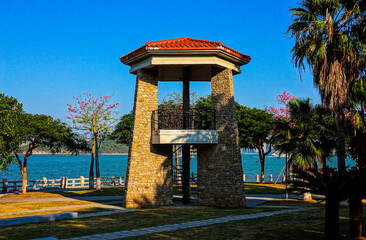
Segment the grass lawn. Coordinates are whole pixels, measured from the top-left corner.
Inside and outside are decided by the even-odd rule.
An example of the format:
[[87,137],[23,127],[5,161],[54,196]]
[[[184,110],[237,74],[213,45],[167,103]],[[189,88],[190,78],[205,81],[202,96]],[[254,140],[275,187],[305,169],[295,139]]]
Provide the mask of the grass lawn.
[[[173,239],[177,240],[190,239],[242,239],[255,240],[259,239],[263,240],[284,239],[288,240],[323,239],[324,217],[324,209],[322,209],[291,213],[270,217],[224,223],[205,227],[193,228],[188,231],[186,230],[182,230],[150,235],[146,235],[137,239]],[[346,236],[349,233],[348,228],[349,221],[348,214],[348,208],[343,207],[340,211],[340,232],[342,236],[341,239],[347,239]],[[363,221],[366,222],[366,217],[364,214]]]
[[[38,238],[50,236],[61,238],[66,238],[140,228],[206,219],[225,216],[246,214],[277,210],[273,208],[214,209],[143,209],[132,212],[118,213],[106,216],[58,221],[53,222],[0,228],[0,239],[23,239]],[[320,209],[285,214],[277,216],[231,222],[209,226],[142,236],[130,239],[230,239],[293,239],[297,240],[306,239],[322,239],[324,224],[324,203],[313,202],[305,202],[298,200],[282,200],[278,199],[264,203],[263,205],[294,206],[316,206]],[[107,188],[98,193],[93,190],[54,192],[34,192],[23,195],[8,195],[3,197],[10,199],[15,198],[69,197],[94,196],[118,196],[123,194],[123,188]],[[5,203],[0,205],[0,213],[32,209],[44,209],[51,207],[75,205],[75,209],[68,209],[60,212],[74,211],[83,212],[91,212],[102,211],[103,209],[94,207],[86,208],[77,208],[77,205],[93,202],[88,201],[72,202],[65,202],[29,203],[19,204]],[[285,186],[281,184],[252,184],[246,183],[246,194],[269,194],[282,193]],[[349,219],[347,206],[340,209],[340,232],[343,239],[347,239]],[[42,212],[42,214],[55,213],[56,212]],[[175,187],[175,191],[179,192],[179,188]],[[362,222],[366,222],[365,214]]]
[[199,209],[179,210],[165,209],[139,210],[132,212],[114,214],[106,216],[78,219],[67,220],[45,223],[24,225],[22,226],[2,227],[0,233],[0,239],[16,239],[18,240],[51,236],[61,238],[73,237],[87,235],[125,230],[170,224],[226,216],[255,213],[265,211],[270,211],[274,209],[255,208],[245,208],[241,209]]
[[285,189],[285,184],[268,184],[250,183],[245,183],[245,193],[248,194],[283,194]]
[[[107,216],[81,219],[75,219],[46,223],[2,228],[0,232],[0,239],[25,239],[50,236],[61,238],[73,237],[141,228],[196,220],[233,215],[246,214],[264,211],[271,211],[275,209],[259,208],[254,208],[245,209],[206,209],[174,210],[168,209],[140,210],[133,212],[115,214]],[[306,203],[302,204],[299,200],[297,205],[308,206],[319,206],[320,209],[291,213],[269,217],[248,220],[236,221],[208,226],[175,231],[136,237],[131,239],[232,239],[290,239],[298,240],[307,239],[323,239],[324,217],[324,208],[315,203]],[[343,239],[347,239],[349,219],[347,207],[342,207],[340,211],[340,232]],[[294,201],[275,200],[276,205],[293,205]],[[364,216],[362,221],[366,222],[366,217]],[[275,204],[271,202],[267,204]]]
[[[2,203],[0,206],[0,219],[8,218],[21,217],[35,215],[41,215],[46,214],[66,212],[75,211],[82,213],[88,212],[109,211],[106,209],[92,206],[86,207],[85,205],[93,204],[95,202],[83,201],[56,201],[54,202],[45,202],[23,203]],[[38,212],[30,213],[25,212],[21,213],[20,212],[29,210],[43,210]],[[62,209],[56,210],[51,210],[50,208],[67,207],[72,207],[73,208]],[[10,215],[4,215],[4,213],[13,213]]]
[[102,191],[88,190],[80,190],[64,191],[42,192],[29,192],[25,194],[11,194],[1,197],[0,198],[0,199],[5,198],[40,198],[61,197],[75,197],[96,196],[119,196],[123,195],[124,189],[123,187],[115,187],[113,188],[104,188],[100,190]]

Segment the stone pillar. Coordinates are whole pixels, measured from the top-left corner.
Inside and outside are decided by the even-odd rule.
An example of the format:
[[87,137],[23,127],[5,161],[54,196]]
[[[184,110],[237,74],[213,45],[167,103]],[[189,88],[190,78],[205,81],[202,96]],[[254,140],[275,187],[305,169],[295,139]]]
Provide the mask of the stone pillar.
[[197,145],[197,166],[198,204],[203,206],[226,207],[241,207],[245,206],[245,199],[242,164],[239,143],[239,135],[235,107],[233,86],[232,71],[228,69],[221,70],[214,68],[212,75],[211,84],[213,109],[216,110],[216,129],[218,132],[218,145]]
[[152,111],[158,110],[158,84],[157,73],[153,70],[146,70],[140,69],[137,74],[133,115],[132,130],[132,136],[129,149],[127,170],[126,177],[126,185],[124,199],[124,207],[142,207],[157,206],[172,205],[173,201],[172,197],[173,193],[172,180],[172,150],[171,145],[151,145]]

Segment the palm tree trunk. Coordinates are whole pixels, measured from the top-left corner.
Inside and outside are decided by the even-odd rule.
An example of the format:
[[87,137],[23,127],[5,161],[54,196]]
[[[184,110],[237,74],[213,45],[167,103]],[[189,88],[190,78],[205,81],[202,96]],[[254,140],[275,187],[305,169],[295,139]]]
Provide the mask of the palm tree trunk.
[[100,174],[99,163],[98,146],[97,134],[96,133],[92,135],[96,137],[93,137],[93,139],[94,151],[95,158],[96,176],[96,190],[99,191],[101,190],[101,181]]
[[340,173],[344,173],[346,171],[345,156],[345,122],[344,115],[343,113],[336,115],[337,138],[337,152],[338,166],[338,170]]
[[325,224],[324,239],[327,240],[335,240],[339,239],[338,232],[339,234],[339,201],[337,197],[332,195],[328,195],[327,197],[326,195],[325,217]]
[[357,239],[362,237],[362,218],[363,208],[362,199],[360,195],[358,194],[352,194],[349,200],[349,205],[350,225],[350,234],[351,238]]

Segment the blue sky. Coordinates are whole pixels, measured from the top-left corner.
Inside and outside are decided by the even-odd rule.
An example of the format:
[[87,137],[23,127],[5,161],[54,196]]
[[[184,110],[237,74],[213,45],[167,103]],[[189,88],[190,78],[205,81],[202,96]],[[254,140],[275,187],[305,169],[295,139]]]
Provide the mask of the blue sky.
[[[258,1],[254,0],[238,1],[124,1],[120,0],[80,1],[55,0],[49,1],[2,1],[0,9],[0,92],[13,96],[23,103],[23,107],[26,112],[47,114],[66,122],[66,104],[74,102],[72,97],[87,92],[98,95],[109,95],[114,93],[113,101],[120,103],[118,110],[121,115],[129,112],[133,105],[135,82],[135,76],[128,73],[129,67],[120,63],[119,57],[141,46],[146,42],[184,37],[218,41],[229,47],[252,57],[252,61],[247,65],[242,67],[242,74],[234,76],[235,99],[241,104],[258,108],[275,103],[275,94],[286,91],[297,97],[311,97],[314,103],[320,103],[318,91],[313,87],[311,73],[306,71],[301,82],[299,72],[293,66],[290,52],[294,41],[284,34],[291,23],[291,17],[288,10],[290,6],[296,6],[297,1]],[[179,83],[161,83],[159,87],[159,97],[163,96],[171,92],[180,92],[182,88]],[[191,83],[191,91],[196,91],[199,96],[210,94],[210,83]]]

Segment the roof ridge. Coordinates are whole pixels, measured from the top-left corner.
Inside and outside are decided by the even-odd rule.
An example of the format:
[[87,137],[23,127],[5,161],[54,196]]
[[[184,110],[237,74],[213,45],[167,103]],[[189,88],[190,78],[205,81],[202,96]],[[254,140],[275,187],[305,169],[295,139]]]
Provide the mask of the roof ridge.
[[179,38],[164,40],[147,42],[142,46],[127,54],[121,57],[121,61],[126,60],[132,57],[145,51],[153,50],[175,50],[196,49],[220,49],[230,53],[240,58],[246,59],[250,62],[250,56],[245,55],[233,49],[226,46],[220,42],[192,38],[186,37],[182,37],[184,38]]
[[143,45],[146,46],[154,44],[170,42],[175,41],[180,41],[185,40],[201,42],[205,43],[216,44],[221,46],[224,45],[220,42],[206,40],[190,38],[191,37],[184,37],[180,38],[177,38],[164,40],[154,41],[147,42]]

